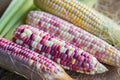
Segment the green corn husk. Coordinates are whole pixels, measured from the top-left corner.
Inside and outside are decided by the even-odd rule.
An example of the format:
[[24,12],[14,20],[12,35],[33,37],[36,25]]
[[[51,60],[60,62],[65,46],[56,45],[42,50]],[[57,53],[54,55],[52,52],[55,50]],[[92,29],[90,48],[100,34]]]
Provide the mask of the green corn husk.
[[[1,29],[0,37],[1,36],[2,37],[6,37],[6,38],[11,40],[12,38],[12,33],[17,26],[17,25],[21,23],[21,24],[25,22],[22,21],[24,20],[26,16],[24,15],[27,15],[28,11],[32,9],[34,5],[33,2],[33,0],[21,0],[20,4],[21,3],[24,2],[23,5],[22,3],[20,7],[19,5],[19,7],[16,11],[15,9],[11,15],[9,15],[9,13],[11,10],[9,9],[13,9],[11,8],[17,4],[14,3],[18,3],[20,0],[15,1],[17,0],[13,0],[10,5],[6,11],[3,15],[0,22],[1,24],[0,23]],[[7,18],[4,16],[8,16]],[[5,22],[7,23],[2,23]],[[9,20],[8,18],[9,17]]]
[[94,8],[94,5],[99,1],[97,0],[77,0],[88,6],[92,8],[93,6]]
[[18,12],[22,4],[25,3],[25,0],[15,0],[11,1],[11,2],[9,6],[3,15],[0,20],[0,33],[4,31],[2,31],[3,29],[4,27],[5,29],[5,25],[10,21],[10,17],[11,19],[15,13]]
[[13,40],[12,39],[14,35],[14,32],[17,27],[22,24],[25,23],[26,18],[27,14],[30,10],[35,10],[36,8],[37,7],[33,6],[27,10],[23,15],[22,13],[22,17],[19,19],[18,20],[15,24],[14,22],[14,26],[13,24],[12,29],[9,30],[9,32],[7,32],[7,34],[3,36],[5,38],[9,40]]

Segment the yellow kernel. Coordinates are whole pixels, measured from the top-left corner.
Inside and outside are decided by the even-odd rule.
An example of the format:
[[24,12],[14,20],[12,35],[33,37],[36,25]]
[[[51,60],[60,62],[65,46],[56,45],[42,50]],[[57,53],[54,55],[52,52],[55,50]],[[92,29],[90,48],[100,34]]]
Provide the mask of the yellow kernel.
[[108,58],[107,63],[110,64],[111,62],[110,58],[109,60]]
[[72,62],[72,64],[75,64],[76,59],[73,59]]
[[112,49],[109,49],[109,51],[110,53],[114,53]]

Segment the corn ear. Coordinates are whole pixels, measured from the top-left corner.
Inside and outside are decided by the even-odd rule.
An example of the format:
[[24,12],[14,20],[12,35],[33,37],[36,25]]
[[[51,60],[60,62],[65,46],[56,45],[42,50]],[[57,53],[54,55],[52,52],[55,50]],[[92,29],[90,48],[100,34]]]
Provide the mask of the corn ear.
[[36,80],[74,80],[69,76],[68,76],[62,68],[58,65],[52,61],[46,58],[41,55],[30,50],[24,47],[18,45],[12,42],[2,38],[0,38],[0,67],[4,68],[15,73],[23,76],[27,78],[27,79]]
[[117,48],[120,49],[120,38],[119,33],[120,35],[120,29],[119,25],[112,20],[96,11],[90,8],[76,0],[34,0],[34,1],[36,5],[37,6],[43,10],[53,14],[62,18],[76,25],[77,26],[82,28],[98,37],[106,41],[112,45],[113,45]]
[[48,13],[47,13],[40,11],[32,11],[28,14],[27,21],[26,19],[27,24],[28,24],[39,29],[47,32],[51,34],[52,35],[56,36],[76,46],[93,55],[100,61],[107,64],[115,66],[120,66],[120,51],[110,45],[104,41],[93,35],[80,28],[79,28],[76,26],[70,23],[55,16]]
[[22,25],[15,30],[15,34],[14,41],[18,44],[33,50],[52,60],[56,62],[61,65],[66,69],[78,72],[89,74],[93,74],[102,73],[108,70],[101,64],[97,61],[97,59],[88,53],[79,48],[76,47],[66,42],[51,35],[45,32],[32,27],[27,25]]

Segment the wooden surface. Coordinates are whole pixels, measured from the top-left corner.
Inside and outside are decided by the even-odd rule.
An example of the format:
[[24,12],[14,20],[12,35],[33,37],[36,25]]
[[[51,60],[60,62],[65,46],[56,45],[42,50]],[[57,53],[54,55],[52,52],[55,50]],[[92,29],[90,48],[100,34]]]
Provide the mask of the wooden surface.
[[[120,68],[110,67],[112,66],[107,66],[109,69],[109,71],[103,74],[96,75],[90,76],[86,75],[73,72],[68,71],[66,72],[72,76],[72,77],[77,79],[78,80],[120,80]],[[0,80],[26,80],[24,78],[14,74],[5,70],[1,69],[0,70],[0,76],[3,76],[1,77],[0,78]],[[10,1],[11,0],[0,0],[0,15],[1,15]],[[108,2],[112,0],[100,0],[100,2],[104,1],[108,1]],[[105,4],[106,3],[102,4],[105,5]],[[111,5],[112,7],[112,4]],[[104,11],[103,12],[104,14]]]

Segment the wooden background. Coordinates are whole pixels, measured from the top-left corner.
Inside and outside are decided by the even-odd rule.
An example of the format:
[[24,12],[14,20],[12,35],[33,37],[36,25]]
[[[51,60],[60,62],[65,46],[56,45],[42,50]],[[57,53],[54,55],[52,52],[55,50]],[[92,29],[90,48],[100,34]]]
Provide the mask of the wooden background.
[[[119,9],[120,4],[120,0],[99,0],[95,7],[95,9],[99,11],[104,14],[113,19],[117,22],[120,23],[120,7]],[[108,67],[110,71],[106,72],[107,73],[97,75],[91,76],[86,75],[73,72],[71,72],[67,71],[67,73],[71,75],[72,77],[77,79],[78,80],[120,80],[120,68],[117,68],[108,66]],[[13,73],[12,73],[0,68],[0,80],[27,80],[25,79],[24,78],[17,75]],[[11,0],[0,0],[0,16],[1,16],[5,9],[8,5]]]

